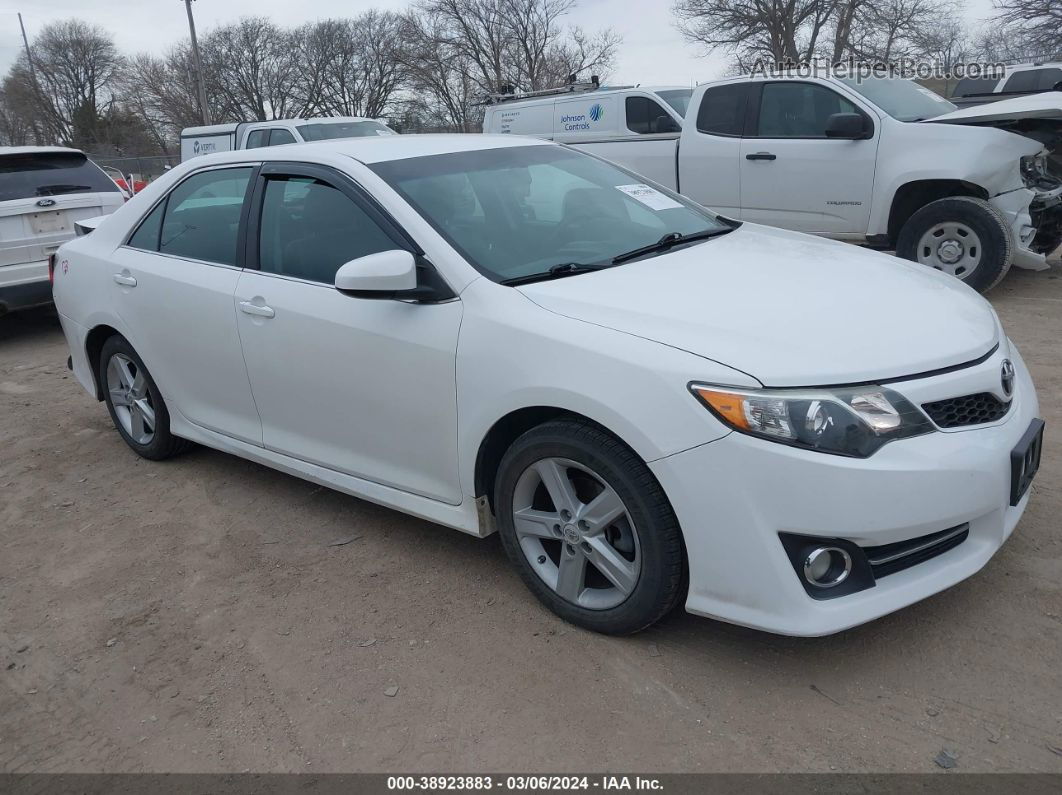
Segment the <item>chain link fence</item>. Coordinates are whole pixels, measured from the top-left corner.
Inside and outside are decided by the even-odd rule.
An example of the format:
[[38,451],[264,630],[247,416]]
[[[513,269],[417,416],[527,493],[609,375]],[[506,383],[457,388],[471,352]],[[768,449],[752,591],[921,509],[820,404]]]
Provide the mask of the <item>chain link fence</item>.
[[149,182],[162,175],[166,170],[179,164],[180,160],[179,155],[167,155],[169,156],[91,157],[92,161],[102,167],[110,167],[118,170],[124,175],[131,175],[135,181]]

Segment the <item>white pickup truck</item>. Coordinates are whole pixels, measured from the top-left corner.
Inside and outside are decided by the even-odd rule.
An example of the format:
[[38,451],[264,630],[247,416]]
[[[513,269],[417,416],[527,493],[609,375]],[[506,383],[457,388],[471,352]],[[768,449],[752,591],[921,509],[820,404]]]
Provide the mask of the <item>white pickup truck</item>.
[[187,128],[181,131],[181,157],[182,163],[192,157],[219,152],[322,140],[398,134],[378,120],[358,117],[322,117],[305,119],[299,118],[252,122],[231,123]]
[[[1011,266],[1045,269],[1045,256],[1062,244],[1062,182],[1049,152],[1062,149],[1062,92],[1049,92],[958,110],[946,100],[908,80],[893,78],[746,76],[701,85],[694,90],[680,132],[604,135],[594,130],[592,108],[607,95],[604,88],[554,100],[567,116],[586,116],[586,129],[564,130],[558,114],[536,114],[538,129],[510,121],[513,131],[553,139],[602,156],[731,217],[896,250],[898,255],[953,274],[982,292],[997,283]],[[485,131],[497,113],[518,114],[523,104],[517,99],[489,107]]]

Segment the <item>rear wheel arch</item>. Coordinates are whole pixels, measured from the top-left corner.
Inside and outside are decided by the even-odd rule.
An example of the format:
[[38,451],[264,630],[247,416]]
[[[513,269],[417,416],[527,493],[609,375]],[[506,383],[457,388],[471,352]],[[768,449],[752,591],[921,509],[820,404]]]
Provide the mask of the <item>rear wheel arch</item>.
[[99,368],[100,358],[104,345],[109,338],[121,334],[118,330],[108,325],[102,324],[94,327],[88,334],[85,345],[87,358],[91,368],[96,392],[95,396],[98,401],[102,401],[104,397],[103,385],[100,380]]
[[974,183],[953,179],[930,179],[913,181],[902,184],[895,192],[891,203],[887,233],[889,243],[895,245],[903,226],[915,212],[930,203],[943,198],[965,196],[987,200],[989,196],[988,191]]

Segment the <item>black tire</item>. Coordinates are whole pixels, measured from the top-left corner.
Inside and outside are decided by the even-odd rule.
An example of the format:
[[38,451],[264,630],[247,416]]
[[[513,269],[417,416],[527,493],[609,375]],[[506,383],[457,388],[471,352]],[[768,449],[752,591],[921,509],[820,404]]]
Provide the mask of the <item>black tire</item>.
[[[99,378],[105,401],[113,423],[126,444],[139,455],[150,460],[164,460],[184,452],[193,445],[190,441],[175,436],[170,433],[170,420],[167,407],[153,379],[137,353],[124,337],[114,334],[104,342],[97,365]],[[113,357],[121,355],[131,361],[137,373],[144,377],[147,399],[154,412],[155,422],[151,438],[145,443],[138,441],[126,429],[118,414],[113,397],[108,387],[108,368]]]
[[939,224],[954,222],[962,224],[975,232],[981,243],[980,257],[976,265],[958,276],[967,284],[982,293],[992,288],[1005,276],[1011,265],[1012,255],[1011,234],[1004,218],[993,206],[983,199],[963,196],[939,199],[923,206],[910,217],[900,230],[896,247],[896,255],[915,262],[926,264],[928,250],[919,251],[919,243],[923,236]]
[[[599,427],[573,418],[551,421],[530,430],[517,439],[502,458],[495,482],[495,506],[500,535],[506,552],[525,583],[544,605],[567,621],[593,631],[617,635],[635,633],[653,624],[674,608],[685,593],[686,560],[680,528],[670,504],[659,483],[641,459],[626,445]],[[513,519],[514,494],[521,475],[535,463],[550,458],[567,459],[584,467],[610,486],[622,502],[637,534],[641,566],[636,584],[622,602],[606,609],[588,609],[562,597],[537,574],[521,547]],[[558,555],[564,542],[558,539]]]

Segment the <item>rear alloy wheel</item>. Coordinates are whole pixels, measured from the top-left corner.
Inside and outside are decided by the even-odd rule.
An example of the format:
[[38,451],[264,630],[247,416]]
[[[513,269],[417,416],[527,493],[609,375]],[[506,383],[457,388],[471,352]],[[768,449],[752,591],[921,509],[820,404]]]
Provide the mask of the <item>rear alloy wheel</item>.
[[998,283],[1010,268],[1012,253],[1010,231],[1000,213],[985,200],[971,197],[949,197],[928,203],[912,215],[903,226],[898,237],[896,249],[897,255],[952,275],[981,292],[985,292]]
[[500,463],[495,492],[495,507],[503,544],[525,583],[545,605],[566,620],[592,630],[614,634],[630,634],[651,625],[676,605],[683,591],[684,551],[677,520],[663,491],[644,463],[626,445],[596,426],[572,419],[552,421],[529,431],[515,441]]
[[154,460],[161,460],[179,454],[191,446],[190,442],[172,435],[169,430],[169,414],[162,396],[141,359],[123,337],[115,335],[106,340],[102,348],[99,361],[99,379],[104,391],[104,399],[116,428],[126,443],[140,456]]

